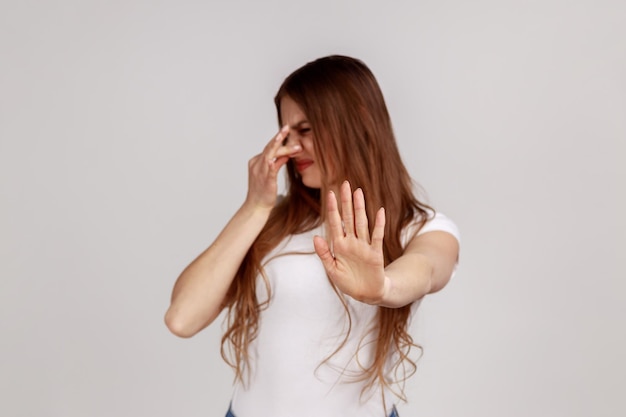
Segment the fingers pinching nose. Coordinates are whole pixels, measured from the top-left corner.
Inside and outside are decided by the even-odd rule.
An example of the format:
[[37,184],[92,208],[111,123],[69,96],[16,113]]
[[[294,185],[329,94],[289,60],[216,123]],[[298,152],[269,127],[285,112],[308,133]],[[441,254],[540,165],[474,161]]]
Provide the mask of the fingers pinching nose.
[[290,129],[289,126],[290,125],[285,125],[283,126],[282,126],[279,132],[279,134],[277,138],[277,141],[284,141],[288,138]]

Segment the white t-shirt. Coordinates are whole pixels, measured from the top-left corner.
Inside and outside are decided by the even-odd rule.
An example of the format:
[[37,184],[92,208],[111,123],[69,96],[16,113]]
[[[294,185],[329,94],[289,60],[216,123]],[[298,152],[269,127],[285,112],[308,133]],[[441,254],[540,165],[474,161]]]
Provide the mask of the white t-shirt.
[[[320,260],[313,249],[313,235],[324,235],[321,227],[304,233],[290,236],[278,245],[264,260],[264,268],[271,287],[271,299],[268,307],[261,312],[258,337],[250,344],[251,366],[248,385],[237,381],[232,400],[232,410],[236,417],[380,417],[389,414],[395,398],[390,392],[385,392],[385,410],[380,386],[362,395],[363,381],[354,381],[361,373],[361,366],[369,365],[374,353],[376,314],[378,307],[359,302],[348,296],[344,296],[351,318],[350,324],[343,304],[331,285]],[[459,240],[459,233],[455,223],[438,212],[419,232],[444,231],[451,233]],[[268,299],[264,281],[258,277],[257,296],[260,302]],[[415,225],[411,225],[403,231],[402,241],[404,247],[415,232]],[[344,341],[350,326],[350,331],[343,347],[331,356]]]

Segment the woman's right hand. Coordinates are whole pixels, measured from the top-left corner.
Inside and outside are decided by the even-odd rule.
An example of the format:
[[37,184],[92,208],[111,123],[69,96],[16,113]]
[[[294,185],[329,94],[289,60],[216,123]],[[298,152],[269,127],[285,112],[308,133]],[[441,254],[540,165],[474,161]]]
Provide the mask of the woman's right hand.
[[270,141],[265,147],[263,151],[249,160],[248,167],[249,172],[248,183],[248,191],[246,199],[246,203],[255,207],[267,209],[273,208],[276,202],[277,194],[277,174],[281,167],[286,164],[289,158],[301,151],[302,147],[298,144],[292,145],[287,144],[283,145],[289,134],[289,126],[285,125],[280,130]]

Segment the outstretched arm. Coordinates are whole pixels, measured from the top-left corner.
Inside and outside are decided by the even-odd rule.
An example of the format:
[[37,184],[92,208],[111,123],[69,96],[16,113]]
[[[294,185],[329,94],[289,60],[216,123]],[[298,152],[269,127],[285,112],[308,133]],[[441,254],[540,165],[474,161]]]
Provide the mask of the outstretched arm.
[[328,197],[328,219],[330,244],[319,235],[314,238],[315,249],[331,279],[342,292],[362,302],[394,308],[406,305],[442,288],[447,284],[457,260],[459,247],[456,238],[447,232],[434,231],[413,237],[405,249],[404,254],[384,268],[383,248],[385,213],[382,207],[377,213],[372,234],[370,238],[364,198],[362,190],[358,189],[353,194],[348,182],[343,183],[340,190],[341,205],[342,209],[340,215],[336,196],[331,192]]
[[300,150],[300,146],[282,146],[290,128],[285,126],[267,145],[262,153],[249,160],[249,187],[246,200],[211,245],[194,260],[181,274],[174,285],[170,306],[165,316],[165,322],[171,332],[181,337],[190,337],[209,325],[221,312],[223,300],[246,253],[266,223],[277,197],[277,172],[288,161],[289,157]]
[[458,258],[459,244],[457,240],[452,234],[442,231],[431,231],[414,237],[407,246],[402,256],[387,266],[385,270],[388,281],[384,298],[381,304],[387,307],[400,307],[417,300],[428,294],[436,292],[445,287],[451,277]]

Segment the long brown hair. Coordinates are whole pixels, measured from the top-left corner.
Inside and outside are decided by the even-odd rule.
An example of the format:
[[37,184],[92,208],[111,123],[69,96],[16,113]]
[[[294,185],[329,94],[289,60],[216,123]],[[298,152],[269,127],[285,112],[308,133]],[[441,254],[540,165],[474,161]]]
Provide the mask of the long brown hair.
[[[266,224],[244,258],[224,302],[228,310],[227,329],[222,339],[222,356],[235,370],[237,379],[242,380],[250,364],[248,348],[252,340],[257,336],[260,313],[269,301],[259,302],[256,297],[257,276],[261,275],[269,292],[270,289],[262,267],[262,259],[288,235],[305,232],[324,222],[325,197],[331,186],[347,179],[354,190],[360,186],[365,194],[368,219],[372,220],[380,207],[385,207],[386,217],[384,248],[385,266],[402,255],[401,233],[406,226],[417,218],[423,223],[432,209],[416,199],[413,193],[413,184],[399,154],[387,109],[379,86],[370,70],[359,60],[343,56],[329,56],[309,63],[294,72],[285,79],[275,98],[280,126],[280,107],[282,98],[288,96],[297,103],[307,117],[313,133],[315,154],[322,176],[322,189],[309,189],[301,181],[291,159],[286,166],[288,191],[285,197],[273,210]],[[391,363],[395,376],[399,370],[403,372],[402,380],[415,372],[415,363],[409,356],[410,347],[417,347],[408,331],[411,305],[398,308],[379,307],[375,357],[370,366],[363,369],[362,379],[367,381],[364,390],[378,384],[391,387],[387,374],[390,358],[398,358]],[[402,388],[399,395],[403,399]]]

